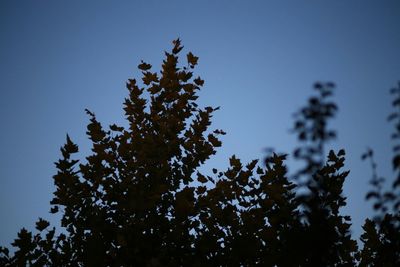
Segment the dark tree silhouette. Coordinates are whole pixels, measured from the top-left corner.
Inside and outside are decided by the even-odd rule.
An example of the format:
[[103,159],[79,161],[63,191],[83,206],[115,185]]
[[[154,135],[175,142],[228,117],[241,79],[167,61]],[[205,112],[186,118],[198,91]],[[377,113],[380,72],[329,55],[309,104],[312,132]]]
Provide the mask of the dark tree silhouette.
[[297,262],[292,265],[299,266],[354,266],[357,249],[357,242],[351,239],[350,227],[352,222],[350,216],[340,216],[339,208],[346,206],[346,199],[342,194],[343,183],[349,172],[340,170],[344,167],[345,151],[341,150],[337,153],[330,151],[326,156],[324,152],[328,142],[336,137],[336,132],[328,128],[329,119],[334,118],[337,111],[337,105],[329,99],[333,96],[335,85],[331,82],[324,83],[318,82],[313,85],[319,95],[310,97],[308,103],[295,114],[295,121],[293,130],[297,135],[300,145],[293,153],[294,158],[305,162],[305,166],[295,173],[294,178],[297,185],[297,204],[303,218],[302,222],[305,227],[301,241],[296,245],[302,250],[301,254],[305,258],[303,263]]
[[295,159],[305,161],[305,166],[296,173],[294,177],[298,182],[299,185],[308,185],[313,182],[310,176],[317,172],[323,165],[325,161],[324,145],[328,142],[336,137],[336,133],[334,130],[328,129],[328,120],[335,117],[338,108],[334,102],[329,101],[329,98],[333,96],[333,91],[335,86],[332,82],[322,83],[318,82],[314,84],[314,89],[318,92],[317,96],[309,97],[308,105],[300,109],[295,115],[295,122],[293,132],[296,133],[299,141],[302,145],[294,150],[293,155]]
[[[61,148],[62,157],[56,164],[58,171],[53,180],[56,187],[50,213],[61,213],[64,232],[57,234],[47,221],[40,218],[36,224],[36,234],[22,228],[12,245],[16,250],[12,256],[6,247],[0,247],[0,266],[263,266],[394,266],[399,264],[399,199],[394,193],[399,186],[398,177],[392,191],[382,195],[381,182],[373,182],[374,188],[366,197],[379,199],[381,206],[375,206],[381,213],[381,220],[367,220],[361,240],[365,246],[359,250],[350,233],[351,217],[340,214],[340,208],[347,204],[341,190],[348,171],[344,171],[345,150],[324,152],[327,141],[335,137],[335,133],[327,128],[328,120],[334,116],[337,109],[335,103],[327,100],[333,93],[333,83],[317,83],[314,87],[318,92],[298,114],[294,129],[302,145],[294,151],[295,158],[306,161],[306,166],[291,178],[285,165],[286,155],[271,154],[262,164],[255,160],[245,165],[234,155],[229,159],[230,165],[226,171],[212,169],[212,176],[199,173],[199,167],[214,154],[222,142],[217,138],[225,133],[221,130],[210,130],[212,114],[219,108],[198,108],[196,95],[205,82],[199,77],[193,78],[193,71],[199,58],[188,52],[183,68],[178,63],[178,56],[183,48],[179,39],[174,41],[172,51],[166,52],[160,73],[153,72],[150,64],[143,62],[137,67],[142,71],[142,82],[130,79],[127,84],[129,94],[124,103],[125,116],[128,124],[125,128],[114,124],[105,129],[92,112],[86,109],[90,119],[86,132],[92,143],[92,153],[83,160],[74,159],[79,147],[67,136],[66,144]],[[389,200],[394,202],[392,215],[382,208]],[[394,170],[400,170],[399,155],[394,158]],[[373,156],[370,151],[364,158]]]
[[[367,200],[371,199],[375,201],[373,207],[377,213],[374,220],[367,219],[363,227],[365,232],[361,237],[364,246],[361,252],[361,259],[360,266],[400,266],[400,147],[397,143],[393,148],[394,155],[393,158],[393,170],[397,173],[390,189],[384,192],[386,179],[378,176],[377,169],[377,164],[374,159],[372,149],[368,149],[366,153],[361,156],[363,160],[369,159],[372,170],[372,177],[370,183],[373,189],[365,195]],[[391,89],[391,93],[395,96],[392,104],[395,109],[393,113],[388,116],[388,121],[395,121],[395,131],[392,135],[392,140],[397,141],[400,137],[400,81],[398,87]]]

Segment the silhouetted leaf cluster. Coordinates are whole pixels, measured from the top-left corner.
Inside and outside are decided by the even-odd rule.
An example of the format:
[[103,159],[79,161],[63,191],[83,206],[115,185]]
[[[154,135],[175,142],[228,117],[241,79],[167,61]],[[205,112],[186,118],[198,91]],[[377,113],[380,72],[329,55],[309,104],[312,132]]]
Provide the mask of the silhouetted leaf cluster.
[[296,173],[294,177],[297,179],[299,184],[307,185],[311,182],[309,176],[315,173],[323,166],[325,159],[324,148],[324,144],[336,137],[336,133],[334,130],[328,129],[328,120],[335,117],[337,111],[337,107],[335,103],[329,100],[333,93],[335,87],[334,83],[330,82],[324,83],[318,82],[314,84],[314,88],[319,94],[310,98],[308,102],[308,105],[300,109],[295,115],[295,122],[293,132],[296,133],[299,141],[303,145],[294,150],[293,154],[295,159],[301,160],[305,161],[305,166]]
[[[172,51],[166,52],[160,73],[152,71],[152,65],[142,61],[138,67],[142,74],[142,83],[130,78],[127,84],[129,94],[124,103],[125,116],[128,123],[126,127],[113,124],[106,128],[99,122],[93,112],[86,110],[90,118],[86,133],[92,143],[91,154],[84,160],[75,159],[79,147],[67,136],[66,144],[61,148],[62,158],[55,163],[58,171],[53,178],[56,187],[50,213],[61,213],[64,233],[56,234],[47,221],[40,218],[36,224],[37,234],[22,229],[12,245],[16,252],[11,256],[7,248],[0,247],[0,266],[255,266],[398,266],[400,246],[398,205],[394,205],[394,215],[384,210],[383,219],[376,222],[367,219],[361,239],[365,246],[360,250],[350,234],[351,218],[341,214],[340,209],[347,204],[342,192],[344,182],[349,172],[344,170],[345,150],[324,154],[324,144],[335,136],[335,132],[327,128],[328,119],[333,118],[338,107],[327,98],[333,94],[333,83],[318,83],[314,86],[318,93],[298,114],[294,130],[302,144],[294,153],[295,158],[306,161],[306,167],[298,172],[307,181],[303,184],[289,176],[285,163],[287,155],[270,154],[261,165],[256,159],[246,164],[234,155],[230,158],[227,170],[212,169],[212,174],[201,173],[198,168],[216,152],[216,148],[221,146],[220,137],[225,131],[210,129],[212,115],[218,108],[206,107],[200,109],[196,103],[197,93],[205,82],[199,77],[194,77],[192,71],[198,63],[198,57],[189,52],[186,56],[187,63],[183,68],[178,65],[178,55],[183,48],[179,39],[174,41]],[[373,179],[374,189],[366,197],[381,200],[381,182]],[[395,171],[400,169],[399,160],[394,160]],[[297,194],[304,186],[308,189],[306,194]],[[363,157],[372,157],[372,151]]]

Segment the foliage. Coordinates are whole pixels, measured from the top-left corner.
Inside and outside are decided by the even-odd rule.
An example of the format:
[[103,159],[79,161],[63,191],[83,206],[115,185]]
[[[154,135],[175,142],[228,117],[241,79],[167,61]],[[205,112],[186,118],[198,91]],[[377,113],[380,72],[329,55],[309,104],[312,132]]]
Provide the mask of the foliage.
[[[396,173],[396,177],[390,189],[384,192],[384,187],[386,179],[377,175],[377,165],[374,159],[372,148],[362,155],[363,160],[369,159],[372,170],[372,177],[370,183],[373,189],[365,195],[367,200],[374,200],[373,208],[377,212],[374,221],[367,219],[363,227],[365,231],[360,240],[364,243],[364,247],[361,251],[361,266],[396,266],[400,265],[400,152],[400,145],[395,145],[393,149],[394,154],[393,159],[393,169]],[[392,104],[396,111],[389,115],[388,121],[395,121],[395,133],[392,134],[392,140],[397,141],[400,137],[400,81],[397,88],[392,88],[391,92],[395,97]],[[390,209],[393,213],[389,213]]]
[[[318,93],[298,114],[294,129],[302,145],[293,152],[296,159],[306,160],[306,165],[295,177],[303,176],[303,183],[289,177],[285,163],[286,155],[271,154],[262,164],[255,160],[245,165],[234,155],[229,159],[230,165],[225,171],[213,169],[211,175],[202,174],[198,168],[216,152],[216,148],[221,146],[220,136],[226,134],[221,130],[210,130],[212,114],[219,108],[206,107],[200,109],[196,103],[197,94],[205,82],[199,77],[194,78],[193,71],[199,59],[191,53],[186,54],[187,65],[179,67],[178,56],[183,48],[179,39],[174,41],[172,51],[166,52],[160,73],[152,72],[152,66],[142,61],[138,67],[142,72],[142,83],[130,78],[127,84],[129,94],[124,103],[125,116],[128,123],[127,128],[112,124],[106,130],[92,112],[87,110],[90,120],[87,129],[87,134],[92,143],[92,153],[84,160],[74,159],[79,147],[67,136],[65,145],[61,149],[62,158],[55,164],[59,172],[53,177],[56,188],[50,213],[62,213],[61,225],[66,229],[57,235],[54,228],[49,229],[49,223],[40,218],[36,225],[36,235],[22,228],[13,244],[16,252],[11,256],[7,248],[0,248],[0,266],[263,266],[393,266],[398,265],[400,248],[398,202],[394,202],[394,214],[387,214],[387,210],[382,210],[384,219],[374,222],[367,219],[361,239],[365,246],[359,250],[350,233],[351,218],[341,214],[340,209],[347,204],[341,190],[348,172],[344,170],[345,150],[324,152],[325,143],[336,136],[334,131],[327,128],[328,119],[333,118],[338,107],[327,98],[333,95],[333,83],[318,83],[314,86]],[[381,190],[369,192],[368,197],[381,198]],[[398,171],[400,164],[396,154],[393,167]],[[299,189],[307,187],[307,192],[299,195]]]
[[328,99],[332,97],[335,86],[332,82],[322,83],[318,82],[314,84],[314,88],[318,93],[318,95],[309,98],[308,105],[300,109],[295,115],[296,119],[294,125],[293,132],[296,133],[299,141],[302,145],[294,150],[293,155],[295,159],[305,161],[305,166],[296,173],[294,177],[298,182],[300,184],[308,185],[311,183],[310,176],[318,171],[323,165],[325,160],[324,145],[328,142],[336,137],[336,131],[327,128],[328,120],[335,117],[337,110],[337,105]]

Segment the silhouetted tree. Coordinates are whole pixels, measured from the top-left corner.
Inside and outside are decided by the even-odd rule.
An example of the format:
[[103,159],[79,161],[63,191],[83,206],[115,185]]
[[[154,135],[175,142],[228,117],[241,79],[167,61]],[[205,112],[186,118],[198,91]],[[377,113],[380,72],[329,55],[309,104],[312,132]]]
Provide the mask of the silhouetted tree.
[[[172,51],[166,52],[160,73],[153,72],[150,64],[143,62],[137,67],[142,71],[142,82],[130,79],[127,84],[129,95],[123,103],[128,126],[110,125],[106,130],[92,111],[86,110],[90,118],[86,133],[92,143],[92,153],[83,161],[74,158],[79,148],[68,136],[65,144],[61,149],[62,158],[55,164],[58,170],[54,178],[56,188],[50,213],[62,213],[61,225],[65,228],[64,233],[57,234],[47,221],[40,218],[36,224],[37,234],[22,229],[13,243],[16,252],[11,256],[7,248],[0,247],[0,266],[263,266],[395,266],[399,259],[399,226],[398,205],[394,203],[394,214],[386,214],[379,224],[367,219],[361,239],[365,247],[360,251],[350,233],[351,216],[342,216],[339,209],[347,204],[341,190],[348,171],[343,171],[345,150],[324,152],[326,143],[335,136],[334,131],[327,129],[328,119],[333,118],[338,107],[327,99],[333,92],[334,85],[330,83],[318,83],[314,86],[319,95],[310,99],[307,106],[299,111],[294,129],[302,145],[294,153],[296,159],[306,160],[306,165],[295,177],[302,176],[304,183],[290,177],[285,164],[286,155],[271,154],[261,165],[256,159],[245,165],[234,154],[229,160],[229,167],[224,171],[213,169],[210,175],[200,174],[199,167],[214,154],[222,142],[217,138],[225,133],[221,130],[210,130],[212,113],[219,108],[199,108],[196,103],[197,95],[204,82],[200,77],[194,78],[192,72],[199,59],[190,52],[186,55],[186,64],[182,68],[178,63],[178,56],[183,48],[179,39],[174,41]],[[400,160],[394,159],[395,169],[399,170]]]
[[303,241],[297,244],[305,258],[305,263],[293,265],[308,266],[354,266],[357,249],[357,242],[351,239],[351,234],[350,230],[351,222],[350,216],[341,216],[339,210],[346,205],[346,199],[342,194],[343,183],[349,171],[343,171],[345,150],[340,150],[337,154],[331,151],[326,155],[324,151],[328,142],[336,137],[335,131],[328,128],[329,119],[333,118],[338,110],[335,103],[329,100],[333,95],[335,85],[331,82],[324,83],[318,82],[314,84],[314,89],[318,92],[318,96],[312,96],[305,107],[301,108],[295,115],[294,131],[297,135],[300,145],[293,153],[295,159],[305,161],[305,166],[295,173],[294,180],[301,190],[297,190],[297,201],[303,219],[304,229]]
[[329,119],[334,118],[337,111],[337,105],[328,99],[333,96],[335,84],[331,82],[324,83],[318,82],[314,84],[314,88],[318,93],[318,95],[310,97],[307,105],[299,110],[295,115],[295,121],[293,131],[302,145],[294,150],[293,155],[295,159],[305,161],[305,166],[297,172],[294,176],[299,185],[309,186],[312,181],[311,176],[317,172],[324,164],[326,156],[324,152],[326,144],[332,139],[336,138],[336,131],[327,128]]
[[[377,175],[377,165],[374,159],[373,150],[369,149],[362,157],[363,161],[369,158],[372,170],[372,177],[370,183],[373,189],[365,195],[367,200],[372,199],[374,203],[373,207],[377,214],[373,220],[367,219],[363,227],[364,233],[361,237],[361,241],[365,244],[361,252],[361,259],[360,266],[400,266],[400,171],[400,147],[397,143],[393,149],[394,154],[393,159],[393,166],[396,176],[390,189],[385,192],[385,183],[386,179]],[[395,131],[392,135],[392,139],[396,141],[400,138],[400,81],[398,87],[391,89],[391,94],[394,94],[393,107],[397,110],[388,116],[388,121],[395,121]]]

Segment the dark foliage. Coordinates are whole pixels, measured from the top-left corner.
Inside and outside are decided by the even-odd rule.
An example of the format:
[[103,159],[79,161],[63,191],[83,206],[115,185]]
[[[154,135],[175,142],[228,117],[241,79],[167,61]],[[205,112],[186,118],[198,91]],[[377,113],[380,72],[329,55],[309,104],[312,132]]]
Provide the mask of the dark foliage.
[[[377,165],[373,156],[373,150],[369,149],[362,157],[363,161],[369,158],[372,170],[372,177],[370,183],[373,189],[365,195],[367,200],[374,200],[373,208],[377,213],[373,221],[367,219],[363,227],[365,231],[360,240],[364,243],[364,247],[361,251],[361,266],[400,266],[400,148],[397,143],[393,149],[394,154],[393,159],[393,169],[397,175],[390,189],[385,191],[384,187],[386,180],[384,177],[379,177],[377,173]],[[395,109],[393,113],[388,116],[388,121],[395,121],[395,131],[392,135],[392,140],[397,141],[400,137],[400,81],[397,88],[392,88],[390,93],[394,95],[394,100],[392,104]]]
[[[16,250],[12,256],[6,247],[0,247],[0,266],[263,266],[399,266],[399,197],[394,194],[399,187],[398,177],[391,191],[383,194],[382,181],[377,178],[373,161],[373,189],[366,197],[378,200],[374,207],[380,212],[381,220],[367,220],[361,240],[365,246],[359,250],[350,233],[351,218],[341,214],[340,209],[347,204],[341,190],[348,172],[344,170],[345,150],[324,152],[325,143],[335,137],[335,132],[327,128],[328,120],[336,114],[337,106],[328,97],[332,96],[334,85],[330,83],[318,83],[314,86],[318,93],[297,115],[294,129],[302,145],[294,151],[295,158],[305,160],[306,164],[293,179],[289,177],[285,163],[286,155],[271,154],[262,165],[256,160],[244,165],[234,154],[229,160],[231,166],[225,171],[213,169],[211,176],[199,173],[199,167],[214,154],[221,143],[219,136],[225,134],[222,130],[210,130],[212,114],[219,108],[199,108],[196,103],[198,92],[205,82],[200,77],[194,78],[193,71],[199,58],[188,52],[185,66],[179,67],[178,55],[183,48],[179,39],[174,41],[172,51],[166,54],[160,73],[153,72],[150,64],[143,62],[137,67],[142,71],[142,82],[131,79],[126,83],[129,94],[124,103],[125,116],[129,126],[110,125],[106,130],[91,111],[86,111],[90,118],[86,133],[92,143],[92,153],[82,161],[74,158],[79,148],[67,135],[66,143],[61,149],[62,158],[56,164],[58,171],[53,180],[56,187],[50,213],[61,213],[63,233],[57,234],[47,221],[40,218],[36,224],[37,234],[22,229],[12,245]],[[400,155],[396,154],[393,163],[398,174],[400,169]],[[387,204],[393,203],[393,214],[388,214]],[[396,125],[395,139],[400,136],[400,126]],[[400,119],[399,113],[395,113],[390,119]],[[372,158],[372,152],[368,152],[363,158]],[[395,100],[394,107],[400,106],[400,100]],[[393,90],[400,94],[400,88]],[[298,194],[302,188],[305,193]]]
[[337,107],[335,103],[329,100],[333,95],[333,91],[335,86],[332,82],[322,83],[318,82],[314,84],[314,88],[319,94],[310,98],[308,102],[308,105],[300,109],[295,115],[295,120],[293,132],[296,133],[299,141],[302,145],[294,150],[293,155],[295,159],[302,160],[305,162],[305,166],[297,172],[294,176],[299,185],[304,185],[308,186],[313,181],[309,178],[322,167],[325,161],[324,145],[328,142],[336,137],[336,133],[334,130],[328,129],[327,121],[335,116],[337,111]]

